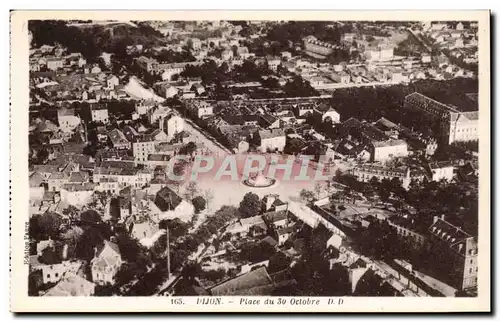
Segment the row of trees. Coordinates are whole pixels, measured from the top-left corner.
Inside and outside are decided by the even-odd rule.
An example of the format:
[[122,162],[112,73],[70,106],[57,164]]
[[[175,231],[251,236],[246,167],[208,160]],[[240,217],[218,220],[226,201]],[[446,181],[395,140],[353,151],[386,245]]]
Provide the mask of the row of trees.
[[[455,78],[447,81],[429,80],[420,80],[407,85],[393,85],[389,86],[350,88],[337,89],[332,96],[331,103],[342,116],[343,121],[352,117],[363,120],[375,121],[383,116],[394,122],[403,124],[410,128],[422,128],[422,121],[409,111],[402,109],[405,97],[414,92],[419,92],[432,98],[446,103],[457,97],[461,97],[463,93],[473,92],[478,89],[478,84],[477,80],[466,78]],[[466,102],[462,98],[461,103]]]

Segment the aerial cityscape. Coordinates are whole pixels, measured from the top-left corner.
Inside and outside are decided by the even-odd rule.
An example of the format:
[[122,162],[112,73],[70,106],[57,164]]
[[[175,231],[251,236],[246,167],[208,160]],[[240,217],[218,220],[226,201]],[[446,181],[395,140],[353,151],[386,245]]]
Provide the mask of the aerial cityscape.
[[29,20],[29,223],[26,254],[29,261],[29,296],[335,296],[386,297],[476,297],[478,284],[478,112],[478,22],[468,21],[144,21]]

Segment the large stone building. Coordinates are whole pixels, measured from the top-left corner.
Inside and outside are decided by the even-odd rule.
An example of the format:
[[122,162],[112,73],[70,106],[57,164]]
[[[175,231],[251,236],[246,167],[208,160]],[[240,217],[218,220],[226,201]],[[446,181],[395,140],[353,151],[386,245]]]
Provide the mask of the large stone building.
[[381,166],[373,165],[360,165],[355,167],[350,170],[351,174],[355,176],[358,181],[364,182],[368,182],[374,177],[378,178],[379,182],[385,179],[391,180],[395,178],[399,179],[403,188],[408,189],[411,181],[410,168],[403,169],[401,168],[389,168]]
[[319,58],[324,58],[330,54],[335,50],[340,48],[340,46],[331,44],[326,42],[320,41],[314,36],[308,36],[303,39],[304,44],[304,48],[307,54]]
[[477,287],[478,264],[478,247],[476,238],[466,232],[460,228],[441,218],[435,217],[433,223],[429,228],[429,232],[431,236],[431,251],[434,255],[436,269],[449,284],[459,290],[469,290]]
[[424,113],[432,119],[439,121],[440,137],[442,142],[448,144],[459,141],[471,141],[478,140],[478,111],[460,111],[457,107],[448,105],[437,101],[422,94],[415,92],[405,97],[404,107],[420,111]]

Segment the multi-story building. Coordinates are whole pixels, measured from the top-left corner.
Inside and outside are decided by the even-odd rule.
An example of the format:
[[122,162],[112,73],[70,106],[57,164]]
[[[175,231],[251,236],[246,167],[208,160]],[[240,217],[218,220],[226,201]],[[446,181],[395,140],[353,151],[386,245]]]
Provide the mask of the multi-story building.
[[111,144],[115,149],[130,149],[130,143],[127,139],[123,132],[118,129],[114,129],[108,133],[108,137]]
[[104,123],[104,124],[108,123],[109,117],[108,110],[106,106],[102,105],[94,105],[90,107],[91,121],[94,122]]
[[370,147],[370,151],[369,151],[371,155],[372,161],[377,162],[384,162],[396,157],[408,157],[408,150],[407,143],[403,140],[395,140],[391,139],[384,141],[375,141],[371,143]]
[[64,62],[62,59],[58,58],[49,58],[46,60],[47,64],[47,69],[54,70],[56,70],[60,68],[63,68]]
[[138,163],[143,163],[147,160],[149,155],[155,153],[155,145],[154,141],[146,140],[144,138],[140,138],[136,140],[138,141],[133,142],[132,145],[132,149],[135,160]]
[[213,107],[210,103],[203,101],[189,101],[191,102],[187,103],[186,107],[191,113],[199,118],[202,118],[208,116],[213,115]]
[[414,219],[408,219],[403,217],[397,216],[393,216],[387,220],[388,224],[393,227],[394,227],[399,237],[404,240],[416,250],[423,249],[426,245],[427,240],[427,236],[422,232],[418,231]]
[[379,45],[381,46],[371,47],[367,48],[364,53],[365,54],[365,58],[369,61],[383,61],[390,60],[394,58],[394,49],[392,46],[388,45]]
[[309,54],[312,54],[312,56],[319,56],[319,58],[323,58],[327,56],[332,53],[335,49],[339,49],[340,47],[341,46],[331,44],[326,42],[320,41],[315,37],[313,36],[308,36],[303,39],[305,51]]
[[105,240],[103,245],[97,249],[94,257],[91,262],[92,279],[94,283],[102,285],[107,284],[113,284],[115,276],[119,269],[122,263],[121,253],[117,245],[114,243]]
[[460,228],[443,219],[436,216],[433,223],[429,228],[429,232],[431,236],[430,243],[430,250],[435,255],[436,265],[435,269],[439,273],[441,278],[452,286],[460,290],[467,290],[477,288],[478,262],[478,247],[476,238],[471,235]]
[[429,178],[433,181],[439,181],[443,179],[449,181],[453,180],[455,167],[451,163],[447,161],[442,161],[444,162],[437,162],[429,163],[428,166]]
[[152,73],[158,69],[158,61],[157,61],[154,59],[143,56],[141,56],[135,60],[136,64],[142,69],[149,73]]
[[259,136],[261,144],[260,143],[260,148],[262,152],[275,151],[283,151],[286,144],[286,136],[285,132],[281,129],[274,129],[270,130],[260,130],[257,135]]
[[75,113],[74,109],[70,109],[62,108],[64,109],[59,109],[57,114],[58,118],[59,128],[64,132],[70,132],[74,130],[80,123],[81,122],[79,117],[75,115]]
[[461,111],[456,107],[439,102],[422,94],[416,92],[406,96],[404,106],[415,110],[421,111],[427,115],[432,119],[437,120],[439,124],[441,141],[447,144],[450,144],[457,141],[471,141],[478,140],[478,111]]
[[399,179],[401,183],[403,188],[408,189],[411,181],[410,168],[390,168],[381,166],[373,165],[358,165],[350,170],[351,174],[355,176],[358,181],[365,182],[369,182],[374,176],[380,181],[384,179],[391,180],[395,178]]

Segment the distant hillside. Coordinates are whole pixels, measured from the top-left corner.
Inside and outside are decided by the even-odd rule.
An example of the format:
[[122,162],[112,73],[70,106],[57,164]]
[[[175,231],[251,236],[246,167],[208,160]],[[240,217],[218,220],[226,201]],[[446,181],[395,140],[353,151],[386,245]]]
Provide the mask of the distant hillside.
[[85,57],[91,61],[96,60],[102,52],[109,52],[113,53],[120,48],[131,45],[141,44],[146,46],[153,45],[160,45],[164,43],[164,37],[157,31],[151,27],[145,24],[138,24],[123,22],[116,22],[72,23],[68,25],[66,21],[48,20],[34,20],[29,22],[29,30],[32,32],[33,38],[32,42],[33,46],[50,45],[60,44],[65,47],[71,52],[81,52]]

